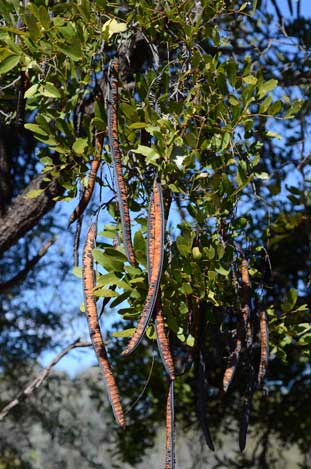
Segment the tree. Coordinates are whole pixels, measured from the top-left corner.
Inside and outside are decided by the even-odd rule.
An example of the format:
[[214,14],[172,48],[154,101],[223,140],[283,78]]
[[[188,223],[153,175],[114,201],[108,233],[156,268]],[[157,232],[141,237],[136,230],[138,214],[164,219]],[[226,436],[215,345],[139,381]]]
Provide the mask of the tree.
[[[18,130],[18,139],[10,147],[5,133],[0,149],[2,178],[2,226],[0,230],[0,249],[3,254],[33,228],[58,200],[73,198],[78,192],[78,180],[82,187],[81,202],[69,221],[79,226],[95,181],[101,188],[96,220],[100,230],[92,255],[98,264],[95,292],[99,304],[116,308],[129,325],[113,335],[120,337],[140,339],[133,329],[143,309],[147,320],[141,326],[147,337],[145,355],[156,337],[154,327],[147,315],[161,311],[161,300],[177,374],[193,362],[192,372],[177,380],[175,394],[193,410],[182,419],[201,422],[208,445],[212,446],[204,415],[205,396],[214,393],[208,413],[211,427],[224,419],[223,408],[217,408],[218,401],[230,403],[229,415],[242,413],[236,390],[244,397],[240,443],[242,447],[260,359],[259,315],[266,311],[270,320],[271,371],[269,376],[272,389],[274,375],[284,385],[307,386],[306,364],[311,335],[308,316],[309,214],[308,147],[305,136],[308,128],[308,35],[309,21],[298,14],[286,24],[277,2],[272,2],[280,23],[277,27],[267,1],[252,5],[243,2],[216,1],[189,2],[123,2],[116,6],[104,1],[67,3],[33,1],[22,7],[16,2],[1,2],[3,14],[1,61],[0,69],[4,104],[2,125],[6,133]],[[294,422],[290,429],[274,418],[273,398],[285,405],[289,402],[278,388],[267,405],[255,394],[253,418],[259,427],[269,414],[262,436],[266,446],[270,433],[275,432],[286,441],[294,440],[306,451],[301,414],[290,414]],[[116,364],[118,380],[131,388],[142,352],[141,347],[135,358]],[[26,145],[29,157],[25,177],[9,165]],[[220,396],[221,383],[228,360],[232,384],[225,399]],[[133,432],[120,435],[120,444],[129,459]],[[167,221],[165,240],[161,244],[156,228],[164,217]],[[13,199],[29,178],[33,178],[26,190],[28,196]],[[296,169],[291,181],[286,180],[286,166]],[[164,256],[163,270],[154,253],[155,249]],[[44,167],[35,178],[37,157]],[[163,213],[156,213],[157,206],[163,194]],[[248,341],[244,345],[243,313]],[[255,455],[258,464],[263,464],[263,454]],[[196,392],[189,398],[189,382]],[[301,25],[297,39],[293,27]],[[152,403],[157,411],[156,398],[152,393]],[[127,222],[131,215],[132,233]],[[164,386],[158,394],[164,399]],[[144,308],[146,295],[150,304]],[[133,370],[132,383],[128,371]]]

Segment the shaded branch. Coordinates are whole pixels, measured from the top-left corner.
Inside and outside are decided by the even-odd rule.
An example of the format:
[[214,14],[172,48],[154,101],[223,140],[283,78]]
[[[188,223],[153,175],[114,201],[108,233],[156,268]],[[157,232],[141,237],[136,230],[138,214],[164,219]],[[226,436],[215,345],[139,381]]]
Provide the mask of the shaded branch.
[[[55,198],[63,193],[65,189],[59,185],[58,180],[54,178],[47,182],[48,173],[41,173],[33,179],[20,195],[18,195],[10,205],[7,212],[0,220],[0,255],[2,255],[6,250],[12,246],[27,232],[34,227],[45,214],[55,206]],[[44,191],[35,198],[27,198],[26,194],[30,191],[40,189]]]
[[37,255],[33,257],[30,261],[27,262],[25,268],[16,275],[6,282],[0,284],[0,295],[11,289],[20,283],[26,278],[28,274],[46,253],[50,247],[53,243],[54,245],[55,239],[51,239],[46,243],[42,246]]
[[36,390],[41,386],[44,380],[48,378],[52,368],[67,354],[74,348],[86,347],[90,347],[92,344],[88,342],[80,342],[80,339],[78,338],[64,349],[57,355],[53,359],[46,368],[44,368],[41,372],[23,391],[18,394],[18,396],[5,406],[0,412],[0,421],[4,419],[8,413],[18,405],[25,400]]

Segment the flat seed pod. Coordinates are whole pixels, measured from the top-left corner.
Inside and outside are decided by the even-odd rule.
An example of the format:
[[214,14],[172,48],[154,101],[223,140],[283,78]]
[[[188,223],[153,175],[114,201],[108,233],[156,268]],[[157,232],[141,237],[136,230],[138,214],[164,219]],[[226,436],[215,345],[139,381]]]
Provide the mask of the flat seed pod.
[[102,370],[108,393],[109,400],[111,404],[115,418],[118,424],[123,428],[125,427],[125,421],[123,411],[120,400],[119,393],[116,382],[111,370],[101,332],[97,314],[96,302],[94,298],[93,290],[95,285],[94,277],[93,258],[92,251],[95,247],[96,231],[96,224],[93,223],[88,231],[83,253],[83,265],[82,269],[83,275],[83,287],[85,304],[85,308],[87,315],[88,325],[91,339],[99,364]]
[[[170,349],[169,339],[166,334],[161,299],[161,292],[159,287],[159,289],[155,305],[155,328],[159,352],[165,369],[171,380],[175,379],[174,372],[174,364]],[[155,216],[154,197],[154,193],[151,194],[148,216],[148,229],[147,252],[148,274],[148,281],[151,282],[152,271],[154,263],[155,247],[154,236],[149,235],[155,232]]]
[[165,469],[175,469],[175,429],[174,406],[174,381],[170,380],[169,385],[167,396],[166,409],[166,462]]
[[258,384],[261,385],[264,379],[266,372],[268,364],[269,352],[269,330],[268,325],[267,316],[265,311],[260,311],[259,317],[260,325],[260,339],[261,349],[260,362],[258,374]]
[[161,302],[160,293],[159,289],[158,295],[155,306],[155,328],[157,340],[158,347],[162,361],[166,371],[172,381],[175,379],[174,365],[173,358],[171,354],[169,341],[166,334]]
[[226,370],[225,371],[223,381],[223,388],[225,393],[232,382],[237,367],[242,346],[242,329],[241,325],[239,325],[237,333],[237,335],[235,347],[229,358]]
[[152,315],[158,294],[163,264],[164,240],[164,212],[162,191],[161,184],[155,180],[153,186],[153,196],[151,205],[149,208],[149,213],[154,210],[154,223],[152,224],[152,228],[148,233],[148,245],[153,247],[148,248],[148,252],[153,253],[152,269],[150,271],[149,286],[147,296],[140,319],[139,320],[135,332],[126,348],[122,353],[123,356],[127,356],[136,349],[143,337]]
[[127,196],[126,185],[123,177],[122,168],[122,160],[118,136],[118,78],[119,64],[118,59],[114,59],[111,64],[110,71],[109,101],[108,104],[108,129],[109,139],[116,182],[117,195],[121,219],[123,240],[126,253],[128,259],[131,264],[135,265],[136,261],[131,238],[131,226],[130,215]]

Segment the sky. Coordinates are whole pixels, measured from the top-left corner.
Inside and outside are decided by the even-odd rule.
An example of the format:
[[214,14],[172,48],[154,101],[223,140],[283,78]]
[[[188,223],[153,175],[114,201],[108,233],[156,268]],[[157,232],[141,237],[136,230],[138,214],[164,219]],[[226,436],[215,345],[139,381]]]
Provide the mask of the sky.
[[[79,307],[83,300],[81,281],[74,278],[70,273],[62,286],[61,296],[66,295],[69,304],[67,306],[73,311],[77,312],[76,316],[66,328],[65,336],[68,344],[79,336],[82,340],[89,340],[87,324],[86,318],[80,314]],[[59,370],[64,370],[72,376],[73,376],[92,365],[96,365],[97,361],[93,349],[72,350],[66,357],[62,359],[56,367]],[[67,233],[60,238],[54,249],[62,249],[67,252],[72,251],[72,244],[73,240],[72,235]],[[49,362],[53,359],[58,351],[48,351],[43,353],[39,360],[43,366],[47,366]],[[301,0],[301,15],[311,17],[311,0]],[[105,316],[102,326],[104,330],[109,330],[113,322],[118,318],[117,314],[109,314]],[[62,212],[63,219],[68,218],[76,203],[76,200],[64,205]],[[290,17],[290,14],[287,0],[276,0],[285,17]],[[296,1],[293,0],[294,12],[296,9]],[[42,299],[37,301],[47,301],[43,294]],[[60,301],[60,308],[63,302]],[[56,297],[53,301],[57,301]]]

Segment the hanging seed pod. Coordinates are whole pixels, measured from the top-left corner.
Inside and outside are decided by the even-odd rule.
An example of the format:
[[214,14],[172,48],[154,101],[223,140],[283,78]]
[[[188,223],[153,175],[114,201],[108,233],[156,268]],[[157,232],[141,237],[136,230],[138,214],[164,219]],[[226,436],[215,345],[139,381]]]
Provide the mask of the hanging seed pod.
[[90,335],[95,352],[100,366],[102,370],[107,390],[110,403],[112,407],[115,418],[118,424],[123,428],[125,427],[125,421],[116,382],[111,370],[107,355],[98,320],[96,304],[93,291],[95,284],[94,277],[93,258],[92,251],[95,247],[96,233],[96,224],[93,223],[88,231],[83,253],[82,265],[83,277],[83,284],[84,298]]
[[165,469],[175,469],[175,429],[174,406],[174,381],[170,379],[169,386],[167,395],[166,410],[166,462]]
[[229,358],[226,370],[225,371],[223,381],[223,388],[225,393],[232,382],[239,360],[239,358],[242,346],[243,327],[241,323],[240,323],[238,327],[235,347]]
[[260,325],[260,339],[261,349],[260,362],[258,374],[258,385],[262,384],[265,376],[268,364],[269,352],[269,332],[267,316],[265,311],[260,311],[259,317]]
[[161,184],[155,180],[153,186],[153,197],[149,209],[149,218],[152,218],[152,213],[154,210],[154,223],[152,222],[152,227],[148,233],[148,245],[153,247],[147,250],[153,254],[153,260],[151,263],[149,287],[145,304],[135,332],[126,348],[122,353],[123,356],[127,356],[136,349],[143,337],[152,315],[158,294],[163,264],[164,242],[164,213],[162,191]]
[[123,177],[122,168],[122,159],[119,145],[118,130],[118,81],[119,63],[118,59],[114,59],[111,64],[110,69],[110,80],[108,104],[108,127],[109,139],[116,182],[116,188],[120,213],[121,219],[123,240],[127,257],[132,266],[136,264],[136,261],[131,238],[131,226],[130,215],[127,196],[126,185]]
[[[161,292],[159,288],[154,310],[155,316],[155,328],[159,352],[165,369],[171,380],[175,379],[174,372],[174,364],[170,349],[169,339],[166,334],[161,299]],[[155,216],[154,193],[151,194],[148,216],[148,228],[147,251],[148,279],[149,285],[151,282],[152,271],[154,266],[155,246],[155,238],[149,234],[154,233],[155,227]]]

